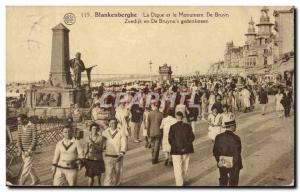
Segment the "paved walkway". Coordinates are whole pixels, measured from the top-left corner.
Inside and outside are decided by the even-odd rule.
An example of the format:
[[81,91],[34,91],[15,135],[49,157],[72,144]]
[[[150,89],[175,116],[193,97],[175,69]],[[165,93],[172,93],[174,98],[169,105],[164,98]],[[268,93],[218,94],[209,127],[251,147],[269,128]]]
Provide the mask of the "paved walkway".
[[[273,186],[288,185],[293,182],[294,164],[294,116],[287,118],[277,118],[273,108],[270,103],[267,109],[267,114],[263,117],[260,113],[258,105],[253,112],[247,113],[242,113],[237,116],[237,134],[241,137],[242,145],[242,155],[244,168],[240,172],[240,186]],[[142,142],[137,144],[129,142],[129,150],[126,154],[124,160],[124,169],[122,185],[125,186],[175,186],[173,167],[164,167],[164,153],[160,153],[160,163],[155,165],[151,165],[151,154],[150,149],[145,149]],[[213,145],[207,136],[207,123],[204,121],[197,121],[196,139],[194,145],[195,153],[191,155],[189,170],[189,180],[191,186],[217,186],[219,174],[214,157],[212,155],[212,149]],[[37,172],[41,180],[41,185],[52,185],[51,163],[54,149],[54,145],[44,148],[36,157],[36,162]],[[87,186],[87,179],[84,175],[86,169],[82,169],[79,173],[78,180],[78,185],[83,186]]]

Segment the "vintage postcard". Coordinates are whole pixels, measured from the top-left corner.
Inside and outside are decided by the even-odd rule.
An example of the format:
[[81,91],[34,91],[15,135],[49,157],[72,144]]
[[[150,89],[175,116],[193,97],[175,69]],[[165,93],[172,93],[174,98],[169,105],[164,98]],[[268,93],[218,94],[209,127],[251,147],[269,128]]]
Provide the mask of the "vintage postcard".
[[6,185],[10,187],[19,186],[65,186],[166,187],[232,187],[295,187],[295,181],[295,32],[295,6],[285,6],[6,6]]

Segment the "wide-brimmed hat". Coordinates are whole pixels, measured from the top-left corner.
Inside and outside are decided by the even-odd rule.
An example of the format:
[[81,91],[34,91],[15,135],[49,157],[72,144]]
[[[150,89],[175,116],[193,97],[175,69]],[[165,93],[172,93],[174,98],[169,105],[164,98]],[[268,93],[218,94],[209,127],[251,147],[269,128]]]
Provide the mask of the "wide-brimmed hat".
[[126,98],[122,98],[121,100],[120,98],[120,103],[126,103],[127,102]]

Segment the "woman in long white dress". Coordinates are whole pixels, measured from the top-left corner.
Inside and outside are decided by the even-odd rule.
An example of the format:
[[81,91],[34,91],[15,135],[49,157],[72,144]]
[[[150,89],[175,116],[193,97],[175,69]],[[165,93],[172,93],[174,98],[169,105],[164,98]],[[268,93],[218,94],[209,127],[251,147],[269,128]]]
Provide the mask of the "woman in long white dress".
[[128,106],[126,106],[126,101],[125,99],[121,99],[120,103],[122,103],[116,108],[116,112],[115,117],[117,119],[119,128],[121,132],[125,137],[126,135],[126,144],[127,142],[126,148],[128,151],[128,137],[131,135],[129,127],[129,120],[130,112]]
[[278,90],[278,91],[276,95],[275,96],[275,109],[278,117],[281,117],[279,118],[283,117],[284,108],[282,104],[281,105],[281,101],[283,97],[283,91],[279,89]]
[[209,103],[208,108],[208,113],[211,114],[212,113],[212,109],[211,109],[213,105],[216,101],[215,95],[214,92],[211,92],[209,98],[208,105]]
[[165,158],[166,156],[165,165],[166,167],[168,164],[172,164],[172,159],[170,153],[171,147],[168,140],[169,132],[171,126],[177,122],[176,117],[175,119],[172,115],[172,111],[169,111],[168,114],[168,116],[163,119],[161,123],[160,129],[164,130],[163,131],[162,146],[162,151],[165,152]]
[[201,98],[202,103],[201,108],[202,106],[202,113],[201,117],[202,115],[202,120],[205,120],[206,121],[208,117],[207,118],[208,114],[208,108],[209,102],[207,98],[207,92],[204,92]]
[[215,138],[218,134],[222,133],[222,127],[221,129],[222,121],[222,114],[219,114],[216,107],[214,107],[212,108],[212,112],[208,117],[208,126],[209,124],[208,131],[208,136],[214,143]]
[[242,91],[243,103],[245,108],[244,112],[246,113],[246,112],[250,111],[251,104],[250,102],[250,98],[251,94],[249,90],[245,87],[244,88]]
[[142,131],[143,135],[143,136],[145,139],[145,148],[150,148],[151,146],[151,144],[150,137],[148,137],[149,133],[148,135],[148,129],[146,128],[148,124],[148,121],[147,123],[149,112],[151,111],[150,107],[146,107],[144,112],[143,114],[143,118],[142,125],[141,125],[143,132]]

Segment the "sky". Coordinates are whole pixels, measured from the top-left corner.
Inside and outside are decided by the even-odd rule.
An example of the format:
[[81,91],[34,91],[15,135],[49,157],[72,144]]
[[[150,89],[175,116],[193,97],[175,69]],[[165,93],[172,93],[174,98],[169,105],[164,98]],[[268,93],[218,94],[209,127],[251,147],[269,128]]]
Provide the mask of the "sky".
[[[76,52],[80,52],[86,67],[98,65],[91,74],[149,74],[149,62],[152,61],[153,74],[158,74],[158,67],[166,63],[171,66],[175,74],[189,74],[198,71],[206,73],[210,64],[223,59],[226,42],[233,40],[235,45],[242,46],[246,40],[245,36],[251,16],[255,23],[259,22],[261,6],[257,7],[61,7],[8,7],[6,11],[6,76],[7,82],[14,82],[47,80],[49,75],[51,60],[52,28],[60,23],[64,24],[63,17],[66,13],[74,13],[77,21],[72,25],[65,25],[70,31],[69,35],[70,57],[73,58]],[[137,13],[140,19],[143,13],[176,13],[180,12],[189,13],[221,13],[228,14],[228,17],[216,17],[208,18],[209,23],[193,24],[125,24],[123,18],[109,18],[81,17],[82,13],[89,13],[92,17],[95,12],[117,12],[126,13],[130,12]],[[274,22],[273,9],[279,10],[288,9],[288,7],[269,7],[270,22]],[[204,17],[198,19],[208,19]]]

